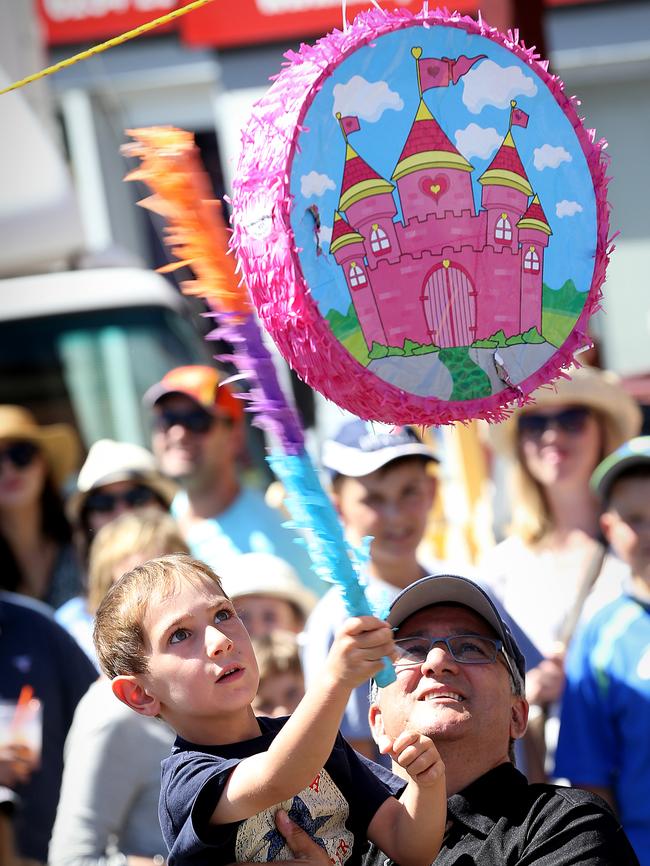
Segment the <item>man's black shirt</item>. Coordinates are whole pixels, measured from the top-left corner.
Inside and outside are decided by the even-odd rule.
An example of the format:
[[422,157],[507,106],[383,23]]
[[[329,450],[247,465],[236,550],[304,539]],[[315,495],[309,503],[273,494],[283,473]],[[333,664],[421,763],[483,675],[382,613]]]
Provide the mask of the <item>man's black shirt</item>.
[[[622,829],[607,805],[598,797],[582,790],[542,784],[529,784],[524,776],[510,763],[504,763],[482,776],[462,791],[448,798],[448,829],[440,852],[434,862],[435,866],[471,866],[481,864],[488,866],[605,866],[640,866]],[[374,845],[364,859],[364,866],[383,866],[393,864]]]

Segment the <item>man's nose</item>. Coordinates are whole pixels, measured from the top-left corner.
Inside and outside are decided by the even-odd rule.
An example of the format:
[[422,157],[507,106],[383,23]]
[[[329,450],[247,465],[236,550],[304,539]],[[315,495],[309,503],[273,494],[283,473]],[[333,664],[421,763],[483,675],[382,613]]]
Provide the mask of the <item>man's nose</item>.
[[207,626],[205,637],[206,651],[211,658],[223,653],[229,653],[233,647],[233,643],[224,633],[214,626]]
[[432,673],[442,670],[454,670],[458,668],[458,663],[451,654],[446,644],[440,642],[433,645],[430,649],[425,660],[422,665],[422,673]]
[[190,434],[186,426],[180,423],[173,423],[166,429],[166,436],[168,440],[175,442],[181,441],[188,437]]

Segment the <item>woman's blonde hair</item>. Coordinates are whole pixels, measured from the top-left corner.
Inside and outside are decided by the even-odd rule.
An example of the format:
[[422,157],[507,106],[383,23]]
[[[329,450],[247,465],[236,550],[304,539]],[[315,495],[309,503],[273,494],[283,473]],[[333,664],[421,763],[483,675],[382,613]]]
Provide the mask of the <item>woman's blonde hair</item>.
[[145,561],[153,558],[175,553],[189,553],[189,549],[175,521],[169,514],[152,508],[124,513],[100,529],[91,544],[88,571],[88,608],[93,615],[114,581],[116,570],[128,560],[131,560],[130,569],[136,564],[135,560]]
[[[511,490],[511,501],[513,505],[513,516],[508,528],[509,534],[518,536],[529,546],[542,540],[553,529],[550,510],[543,488],[532,476],[526,466],[518,442],[515,460],[511,470],[510,486]],[[593,468],[608,454],[609,437],[606,427],[606,420],[601,413],[587,406],[598,423],[600,438],[600,454]]]

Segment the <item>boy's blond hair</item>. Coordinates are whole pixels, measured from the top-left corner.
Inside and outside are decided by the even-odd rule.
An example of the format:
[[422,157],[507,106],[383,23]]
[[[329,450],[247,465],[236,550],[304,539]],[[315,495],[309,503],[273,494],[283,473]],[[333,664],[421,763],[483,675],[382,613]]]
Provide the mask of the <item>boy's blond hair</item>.
[[109,590],[100,604],[96,614],[93,637],[101,668],[110,679],[120,675],[134,675],[147,673],[149,650],[143,628],[144,617],[150,603],[173,591],[181,583],[185,581],[198,585],[214,582],[219,593],[228,598],[222,588],[220,579],[207,564],[186,554],[172,554],[148,561],[123,575]]
[[252,639],[252,643],[259,669],[260,685],[266,678],[286,673],[303,674],[297,639],[293,633],[282,630],[277,630],[264,636]]
[[125,560],[141,554],[143,560],[175,553],[189,554],[189,550],[174,519],[167,513],[156,508],[125,512],[100,529],[91,544],[88,571],[88,607],[90,612],[94,614],[113,582],[116,570]]

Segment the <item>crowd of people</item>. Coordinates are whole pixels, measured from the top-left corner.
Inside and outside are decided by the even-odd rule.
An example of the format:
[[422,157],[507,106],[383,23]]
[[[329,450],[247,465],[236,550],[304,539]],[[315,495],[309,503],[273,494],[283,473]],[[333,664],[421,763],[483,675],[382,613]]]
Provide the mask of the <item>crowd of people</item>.
[[[357,419],[346,419],[316,457],[348,541],[359,553],[367,594],[376,617],[348,618],[338,590],[315,576],[305,547],[281,511],[245,481],[239,465],[246,442],[243,404],[216,367],[192,366],[173,369],[143,397],[152,427],[151,448],[105,439],[92,444],[83,463],[76,434],[68,425],[42,425],[22,406],[0,406],[0,702],[15,706],[0,740],[0,863],[9,866],[149,866],[274,860],[318,864],[598,864],[650,864],[650,614],[650,437],[641,436],[642,411],[608,371],[581,367],[491,428],[484,445],[509,463],[513,484],[494,493],[507,501],[512,520],[507,535],[477,563],[440,562],[424,544],[444,456],[409,427],[382,432]],[[41,748],[25,749],[19,732],[34,717],[41,723]],[[387,655],[394,661],[396,680],[380,689],[371,682]]]

